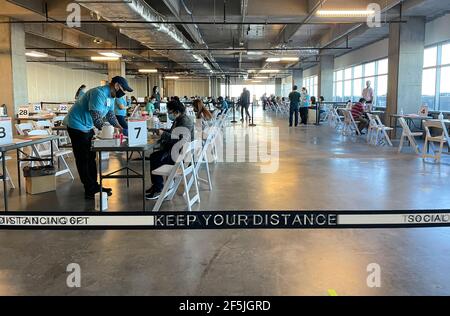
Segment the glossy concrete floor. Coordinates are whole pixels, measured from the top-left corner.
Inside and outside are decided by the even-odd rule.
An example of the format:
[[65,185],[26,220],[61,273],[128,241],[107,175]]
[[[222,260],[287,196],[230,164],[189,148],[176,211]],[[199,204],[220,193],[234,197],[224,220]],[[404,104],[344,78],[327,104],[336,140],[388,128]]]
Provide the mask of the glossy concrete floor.
[[[331,288],[341,295],[450,295],[450,229],[427,229],[323,230],[292,231],[270,230],[194,231],[60,231],[0,231],[0,295],[84,295],[88,294],[121,295],[326,295]],[[285,119],[258,110],[255,121],[259,134],[272,127],[279,127],[279,168],[274,174],[260,173],[263,163],[233,162],[217,163],[212,169],[214,190],[210,192],[202,185],[200,208],[205,210],[266,209],[306,210],[353,209],[362,210],[448,208],[450,204],[450,157],[443,160],[441,164],[425,163],[412,153],[397,154],[395,148],[377,148],[369,146],[361,139],[344,138],[328,125],[288,128]],[[92,210],[93,203],[83,201],[81,184],[60,178],[57,192],[34,196],[18,195],[17,190],[9,192],[12,210]],[[110,181],[108,185],[114,188],[114,195],[110,200],[110,211],[141,210],[140,182],[133,182],[128,190],[124,182]],[[66,286],[66,266],[77,262],[81,267],[81,288],[71,289]],[[381,266],[381,288],[368,288],[366,281],[369,274],[366,269],[371,262]],[[247,125],[239,123],[233,128],[238,146],[242,146]],[[183,199],[178,195],[174,201],[163,204],[163,210],[184,210]],[[120,157],[113,155],[104,167],[113,169],[122,163]]]

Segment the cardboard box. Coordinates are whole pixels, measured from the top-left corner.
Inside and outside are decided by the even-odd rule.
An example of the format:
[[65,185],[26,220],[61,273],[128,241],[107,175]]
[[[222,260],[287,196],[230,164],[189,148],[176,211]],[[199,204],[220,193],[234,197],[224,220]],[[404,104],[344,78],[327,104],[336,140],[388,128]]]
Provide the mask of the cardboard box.
[[33,195],[47,192],[56,191],[56,179],[55,175],[47,175],[49,176],[29,177],[25,178],[26,180],[26,192]]

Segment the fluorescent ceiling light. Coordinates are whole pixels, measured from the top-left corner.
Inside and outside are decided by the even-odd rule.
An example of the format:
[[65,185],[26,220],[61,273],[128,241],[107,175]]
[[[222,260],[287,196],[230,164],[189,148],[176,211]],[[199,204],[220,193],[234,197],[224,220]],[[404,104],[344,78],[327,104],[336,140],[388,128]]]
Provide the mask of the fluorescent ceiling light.
[[376,14],[374,10],[318,10],[317,13],[318,16],[335,17],[364,17]]
[[113,57],[121,58],[122,56],[123,55],[117,52],[112,51],[110,52],[99,52],[100,55],[107,57],[111,57],[115,58]]
[[25,55],[31,57],[40,58],[44,58],[48,57],[48,54],[40,52],[34,51],[29,51],[31,52],[26,52]]
[[98,56],[92,56],[91,59],[93,61],[118,61],[119,59],[119,57],[114,57]]
[[254,80],[251,82],[256,83],[260,83],[263,81],[258,80]]
[[175,79],[173,80],[178,79],[180,78],[177,76],[165,76],[165,79]]
[[297,57],[271,57],[266,59],[266,62],[272,62],[289,61],[297,61],[300,59]]
[[253,78],[258,79],[269,79],[269,77],[265,76],[256,76]]
[[249,51],[248,50],[247,55],[263,55],[263,52],[259,51]]
[[139,69],[138,72],[143,73],[156,73],[159,71],[156,69]]
[[261,73],[279,73],[280,71],[281,70],[268,69],[264,69],[259,72]]

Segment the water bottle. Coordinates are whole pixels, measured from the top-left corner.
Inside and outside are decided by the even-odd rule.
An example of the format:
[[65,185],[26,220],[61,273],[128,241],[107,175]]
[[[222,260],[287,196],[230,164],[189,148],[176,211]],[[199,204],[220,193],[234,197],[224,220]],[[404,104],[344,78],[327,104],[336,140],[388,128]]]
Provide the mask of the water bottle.
[[439,115],[438,114],[438,119],[442,121],[444,118],[443,114],[441,111]]
[[400,113],[402,115],[404,115],[404,112],[402,107]]

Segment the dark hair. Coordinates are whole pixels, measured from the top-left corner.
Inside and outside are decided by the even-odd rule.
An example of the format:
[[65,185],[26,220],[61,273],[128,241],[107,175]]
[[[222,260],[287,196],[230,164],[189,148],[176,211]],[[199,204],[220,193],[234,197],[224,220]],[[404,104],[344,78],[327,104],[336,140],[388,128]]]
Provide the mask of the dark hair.
[[294,85],[293,88],[294,91],[298,90],[298,86],[296,85]]
[[154,86],[152,92],[153,90],[153,94],[157,93],[156,92],[156,89],[158,89],[158,86]]
[[324,101],[325,100],[323,96],[321,96],[319,97],[320,101]]
[[364,98],[362,98],[358,101],[361,103],[367,102],[366,101],[366,99]]
[[176,112],[182,114],[184,114],[186,110],[185,106],[180,102],[175,100],[173,100],[167,103],[167,108],[169,111]]
[[315,96],[312,96],[310,99],[312,104],[316,104],[316,100]]
[[219,96],[218,99],[218,101],[222,102],[224,99],[222,96]]
[[86,88],[86,84],[85,86],[84,84],[80,86],[76,93],[75,98],[75,99],[79,99],[78,98],[80,94],[82,92],[80,91]]

